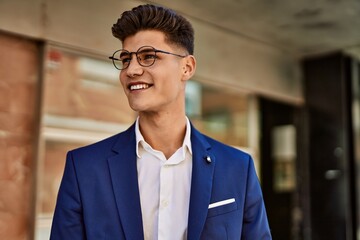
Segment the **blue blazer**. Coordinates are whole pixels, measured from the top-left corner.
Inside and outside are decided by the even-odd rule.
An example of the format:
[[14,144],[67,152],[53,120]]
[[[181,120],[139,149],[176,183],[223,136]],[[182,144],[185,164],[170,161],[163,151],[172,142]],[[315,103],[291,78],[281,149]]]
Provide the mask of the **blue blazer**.
[[[133,124],[129,129],[124,132],[94,144],[68,152],[64,173],[59,192],[51,230],[51,240],[76,240],[80,239],[97,240],[139,240],[144,239],[137,173],[135,128]],[[221,240],[228,239],[258,240],[271,239],[271,237],[260,185],[256,175],[252,159],[248,154],[214,140],[202,134],[192,127],[191,132],[191,139],[193,155],[193,161],[188,226],[188,240],[204,239],[208,240],[215,239]],[[230,203],[209,209],[209,205],[228,199],[235,199]],[[207,157],[211,157],[211,162],[207,161]]]

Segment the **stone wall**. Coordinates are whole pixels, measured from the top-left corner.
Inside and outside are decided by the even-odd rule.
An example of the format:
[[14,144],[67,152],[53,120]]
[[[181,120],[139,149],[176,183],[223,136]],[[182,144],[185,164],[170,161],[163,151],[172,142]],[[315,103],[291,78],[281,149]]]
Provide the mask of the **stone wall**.
[[0,239],[12,239],[10,240],[31,239],[33,229],[32,222],[34,205],[32,200],[34,195],[35,189],[33,184],[37,144],[38,128],[39,121],[37,116],[39,107],[37,103],[39,84],[39,46],[34,42],[20,38],[0,33],[0,142]]

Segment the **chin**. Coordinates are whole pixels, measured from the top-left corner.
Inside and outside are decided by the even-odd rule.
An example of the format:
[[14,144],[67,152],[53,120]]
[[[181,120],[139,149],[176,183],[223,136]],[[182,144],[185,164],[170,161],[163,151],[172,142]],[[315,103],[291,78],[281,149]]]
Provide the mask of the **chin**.
[[130,103],[130,108],[135,111],[138,112],[144,112],[148,110],[147,107],[139,105],[131,104]]
[[130,107],[133,111],[140,112],[141,110],[142,109],[136,106],[131,106],[130,104]]

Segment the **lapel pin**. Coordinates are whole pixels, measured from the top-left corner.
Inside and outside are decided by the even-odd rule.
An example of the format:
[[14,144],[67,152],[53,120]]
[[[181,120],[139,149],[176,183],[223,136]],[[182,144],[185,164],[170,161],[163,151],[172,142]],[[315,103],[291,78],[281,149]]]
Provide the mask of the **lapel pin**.
[[207,163],[211,163],[212,161],[210,156],[205,156],[205,161],[206,159]]

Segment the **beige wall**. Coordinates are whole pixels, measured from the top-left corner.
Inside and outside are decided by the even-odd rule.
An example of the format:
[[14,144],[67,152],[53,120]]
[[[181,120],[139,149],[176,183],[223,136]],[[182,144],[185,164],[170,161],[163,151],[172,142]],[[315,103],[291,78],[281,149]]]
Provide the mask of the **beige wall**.
[[[195,54],[198,60],[198,68],[195,78],[200,81],[232,88],[236,88],[248,92],[280,99],[300,104],[303,100],[302,84],[298,60],[275,48],[259,42],[251,41],[194,19],[189,18],[195,27],[196,39]],[[101,54],[107,56],[115,49],[120,47],[118,40],[112,37],[110,28],[122,11],[142,3],[141,1],[125,0],[108,0],[104,1],[96,0],[64,0],[60,1],[54,0],[0,0],[0,29],[54,42],[63,45]]]

